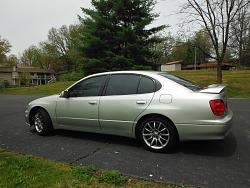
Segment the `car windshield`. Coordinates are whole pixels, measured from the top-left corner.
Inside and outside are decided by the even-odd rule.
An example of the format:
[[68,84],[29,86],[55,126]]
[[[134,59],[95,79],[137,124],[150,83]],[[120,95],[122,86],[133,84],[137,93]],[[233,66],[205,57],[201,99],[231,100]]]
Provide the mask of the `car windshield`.
[[202,89],[203,89],[203,87],[199,85],[198,84],[185,79],[181,78],[177,76],[171,75],[172,74],[161,73],[160,75],[173,81],[193,91],[198,91]]

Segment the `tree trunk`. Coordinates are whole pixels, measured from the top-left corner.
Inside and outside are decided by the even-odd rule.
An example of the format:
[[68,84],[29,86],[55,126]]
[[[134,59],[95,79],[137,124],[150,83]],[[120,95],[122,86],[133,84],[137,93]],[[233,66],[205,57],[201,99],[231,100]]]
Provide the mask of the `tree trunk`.
[[219,60],[217,63],[217,83],[220,84],[222,83],[222,60]]

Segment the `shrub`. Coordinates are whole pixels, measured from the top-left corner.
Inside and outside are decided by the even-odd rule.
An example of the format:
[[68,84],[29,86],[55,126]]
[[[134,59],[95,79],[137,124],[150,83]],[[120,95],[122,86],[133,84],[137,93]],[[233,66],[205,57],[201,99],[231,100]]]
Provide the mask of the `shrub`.
[[84,77],[84,73],[80,72],[68,72],[70,73],[66,73],[59,76],[59,81],[75,81],[79,80]]
[[6,80],[0,80],[0,88],[6,88],[10,86],[10,83]]

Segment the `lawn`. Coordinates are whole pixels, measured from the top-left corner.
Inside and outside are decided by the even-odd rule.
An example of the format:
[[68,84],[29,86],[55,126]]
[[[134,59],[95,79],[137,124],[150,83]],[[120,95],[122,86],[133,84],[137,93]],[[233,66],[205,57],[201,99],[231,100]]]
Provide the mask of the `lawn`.
[[[227,89],[229,97],[250,98],[250,70],[244,70],[238,71],[234,70],[236,71],[223,71],[223,82],[227,87]],[[212,70],[202,70],[197,71],[183,71],[173,72],[173,74],[180,76],[187,79],[191,80],[200,84],[203,86],[207,86],[211,84],[216,83],[216,71]]]
[[0,94],[13,95],[49,95],[56,94],[61,92],[74,83],[75,82],[69,81],[65,81],[67,82],[59,82],[53,83],[46,85],[36,86],[28,87],[24,87],[8,88],[0,89]]
[[[227,86],[229,97],[231,97],[250,98],[250,70],[243,70],[239,71],[223,71],[223,83]],[[65,89],[69,86],[75,82],[58,82],[56,83],[55,83],[43,86],[25,87],[18,88],[14,88],[0,89],[0,94],[27,95],[37,95],[35,94],[43,95],[47,95],[59,93]],[[195,71],[185,71],[171,72],[171,73],[193,81],[198,83],[204,86],[207,86],[211,84],[216,83],[216,71],[214,70],[199,70]]]
[[110,188],[114,187],[155,188],[168,188],[187,187],[160,183],[138,179],[133,178],[123,175],[117,171],[105,171],[96,169],[94,166],[80,167],[76,167],[66,164],[58,162],[47,160],[40,158],[27,155],[16,154],[16,153],[0,150],[0,187],[17,187],[21,188],[38,187],[57,187],[55,188],[64,187],[97,187]]

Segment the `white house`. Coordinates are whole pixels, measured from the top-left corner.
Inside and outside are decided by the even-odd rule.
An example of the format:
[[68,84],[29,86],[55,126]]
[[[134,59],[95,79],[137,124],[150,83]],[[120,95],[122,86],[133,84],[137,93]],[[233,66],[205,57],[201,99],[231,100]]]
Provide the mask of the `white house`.
[[162,64],[161,67],[161,71],[178,71],[182,70],[182,65],[183,61],[180,60],[180,61],[169,62],[165,64]]
[[46,84],[55,80],[55,75],[54,71],[50,70],[47,70],[36,67],[20,67],[15,66],[11,67],[0,67],[0,81],[5,81],[9,83],[11,85],[20,85],[20,75],[24,73],[29,75],[27,79],[30,83],[32,85],[41,85]]

